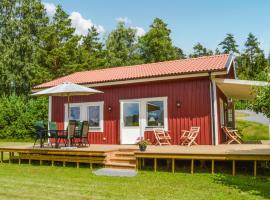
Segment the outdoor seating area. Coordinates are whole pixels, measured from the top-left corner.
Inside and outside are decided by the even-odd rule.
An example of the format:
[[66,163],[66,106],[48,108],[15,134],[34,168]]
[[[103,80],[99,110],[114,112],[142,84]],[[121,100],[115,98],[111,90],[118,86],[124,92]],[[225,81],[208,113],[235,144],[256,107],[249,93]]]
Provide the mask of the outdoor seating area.
[[40,121],[35,124],[36,135],[33,147],[36,147],[36,144],[39,140],[39,147],[43,148],[45,146],[45,142],[48,141],[48,146],[58,148],[63,144],[65,146],[83,146],[88,145],[88,140],[89,122],[87,121],[79,122],[74,120],[70,120],[67,126],[67,130],[59,129],[57,123],[58,122],[50,122],[49,121],[48,126],[45,126],[43,122]]
[[[200,132],[200,127],[193,127],[193,126],[189,129],[191,130],[182,130],[182,131],[180,139],[179,144],[183,146],[188,146],[197,145],[197,144],[196,140]],[[171,141],[172,139],[170,135],[170,132],[165,130],[162,128],[154,128],[153,130],[155,138],[155,145],[161,145],[159,146],[166,145],[171,145]]]
[[[224,163],[224,167],[229,165],[231,170],[231,175],[236,175],[237,166],[242,165],[241,163],[244,162],[252,163],[250,171],[252,171],[255,177],[257,173],[257,169],[263,164],[267,164],[270,160],[270,149],[268,144],[245,144],[239,145],[235,144],[227,145],[225,144],[216,146],[208,145],[198,145],[189,147],[177,145],[168,145],[164,146],[156,145],[149,145],[146,151],[139,151],[138,145],[92,145],[87,147],[67,150],[68,149],[42,148],[33,148],[25,145],[21,146],[12,146],[0,147],[0,158],[1,162],[11,162],[21,164],[23,160],[30,164],[34,161],[38,161],[42,166],[43,162],[50,162],[53,167],[57,162],[64,166],[68,163],[77,163],[77,167],[79,167],[81,163],[90,164],[91,168],[93,164],[97,164],[101,166],[117,168],[124,168],[141,170],[148,169],[144,167],[148,162],[148,168],[152,169],[155,172],[164,167],[160,161],[166,161],[164,165],[168,167],[169,162],[169,171],[174,173],[177,165],[181,165],[181,163],[188,163],[190,168],[189,172],[193,174],[196,170],[195,167],[197,162],[211,162],[210,171],[213,175],[215,172],[215,163]],[[124,165],[124,163],[117,165],[113,165],[112,160],[120,159],[121,158],[122,162],[126,160],[135,164]],[[8,153],[9,157],[3,158],[4,153]],[[116,157],[117,155],[121,157]]]

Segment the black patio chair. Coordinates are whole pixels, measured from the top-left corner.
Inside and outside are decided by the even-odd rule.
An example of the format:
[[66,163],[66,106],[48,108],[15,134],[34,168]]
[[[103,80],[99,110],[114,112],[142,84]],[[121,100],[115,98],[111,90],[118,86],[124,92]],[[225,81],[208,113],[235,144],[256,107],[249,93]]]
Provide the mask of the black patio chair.
[[65,145],[68,141],[68,135],[71,143],[71,145],[73,145],[75,141],[74,141],[76,134],[76,120],[70,120],[66,131],[65,130],[65,134],[62,136],[64,137],[66,142]]
[[80,146],[80,140],[82,133],[82,126],[83,122],[79,121],[76,121],[76,127],[74,137],[72,142],[74,143],[72,144],[77,144],[77,142]]
[[80,143],[81,145],[86,144],[84,145],[89,145],[88,140],[89,124],[89,122],[87,121],[83,121],[82,126],[81,132]]
[[40,146],[41,148],[44,147],[44,142],[46,138],[47,132],[47,128],[46,130],[43,122],[44,121],[37,121],[34,126],[36,135],[35,138],[35,139],[34,143],[33,148],[35,147],[37,141],[39,140],[40,142]]

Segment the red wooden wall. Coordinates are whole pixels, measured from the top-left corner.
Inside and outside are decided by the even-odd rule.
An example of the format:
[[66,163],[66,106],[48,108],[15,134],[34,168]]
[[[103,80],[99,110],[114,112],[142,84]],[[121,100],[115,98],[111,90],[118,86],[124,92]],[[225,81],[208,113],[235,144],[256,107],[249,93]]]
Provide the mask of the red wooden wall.
[[[201,126],[201,131],[197,141],[200,144],[212,144],[211,130],[210,99],[210,90],[209,88],[210,82],[208,78],[186,79],[170,81],[163,81],[140,84],[135,84],[100,87],[96,89],[103,91],[105,94],[101,94],[86,96],[77,96],[71,97],[71,103],[85,102],[104,101],[104,132],[89,133],[89,139],[90,143],[101,144],[120,144],[120,100],[131,99],[157,97],[168,97],[168,127],[172,138],[173,144],[178,144],[181,133],[181,130],[186,130],[190,128],[190,126]],[[52,97],[52,121],[60,122],[63,128],[64,112],[64,105],[67,101],[67,98],[63,97]],[[150,139],[152,141],[154,140],[154,136],[152,132],[145,132],[145,137]],[[177,109],[176,102],[181,101],[181,107]],[[112,106],[112,112],[108,111],[108,106]]]

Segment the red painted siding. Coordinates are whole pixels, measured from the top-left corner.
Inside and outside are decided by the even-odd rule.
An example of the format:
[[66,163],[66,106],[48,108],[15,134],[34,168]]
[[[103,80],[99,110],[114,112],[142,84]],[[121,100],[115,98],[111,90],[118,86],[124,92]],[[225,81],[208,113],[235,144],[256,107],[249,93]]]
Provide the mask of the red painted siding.
[[[141,84],[124,85],[96,88],[104,92],[104,94],[85,96],[77,96],[71,97],[71,102],[75,103],[82,102],[104,101],[104,132],[90,133],[89,138],[90,143],[107,144],[120,144],[120,100],[129,99],[160,97],[168,96],[168,127],[174,144],[178,144],[181,133],[181,130],[185,130],[190,128],[190,126],[201,126],[201,131],[197,141],[200,144],[211,144],[212,142],[211,132],[210,101],[210,90],[209,88],[210,82],[207,77],[200,79],[185,79],[173,81],[163,81]],[[68,99],[64,97],[52,97],[52,120],[60,123],[63,128],[64,112],[64,104]],[[150,139],[152,141],[154,140],[154,136],[152,132],[145,132],[145,137]],[[176,104],[177,100],[181,102],[181,107],[177,109]],[[108,107],[112,106],[112,111],[108,113]]]

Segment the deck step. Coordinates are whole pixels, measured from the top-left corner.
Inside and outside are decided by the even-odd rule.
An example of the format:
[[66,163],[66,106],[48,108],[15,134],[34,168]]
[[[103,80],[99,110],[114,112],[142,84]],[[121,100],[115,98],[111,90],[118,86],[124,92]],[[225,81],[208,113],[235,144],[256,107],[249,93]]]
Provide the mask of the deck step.
[[123,152],[115,152],[114,154],[115,156],[124,157],[134,157],[134,152],[127,152],[121,151]]
[[107,162],[105,165],[106,168],[111,168],[126,169],[135,169],[136,167],[136,165],[135,164],[123,163],[111,162]]
[[134,164],[136,163],[136,159],[135,158],[123,157],[113,157],[109,159],[109,162],[123,163],[127,163]]
[[135,169],[136,167],[136,159],[134,153],[135,149],[119,149],[119,150],[112,152],[109,154],[108,155],[105,165],[106,168],[110,168],[127,169]]
[[138,150],[139,149],[120,149],[117,151],[122,152],[134,152]]

